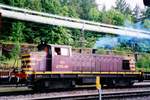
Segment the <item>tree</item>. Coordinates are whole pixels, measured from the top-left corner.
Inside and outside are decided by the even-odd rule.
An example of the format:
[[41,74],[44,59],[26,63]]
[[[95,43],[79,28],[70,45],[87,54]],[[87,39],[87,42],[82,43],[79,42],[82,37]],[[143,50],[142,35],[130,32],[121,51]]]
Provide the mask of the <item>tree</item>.
[[14,6],[21,7],[25,8],[27,6],[27,2],[26,1],[28,0],[9,0],[9,4]]
[[150,18],[150,7],[148,7],[145,12],[144,14],[145,18]]
[[136,20],[140,18],[141,18],[141,14],[140,16],[141,12],[140,8],[137,4],[133,10],[133,15],[135,19]]
[[78,17],[80,16],[78,12],[80,10],[80,6],[79,5],[78,0],[60,0],[60,1],[63,9],[64,7],[69,8],[67,10],[67,14],[69,14],[64,16],[67,16],[76,18],[80,18]]
[[116,5],[115,9],[124,15],[126,19],[125,20],[131,23],[134,21],[134,17],[132,13],[132,9],[131,11],[129,4],[127,4],[125,0],[117,0],[116,3]]
[[145,19],[144,22],[144,27],[148,29],[150,29],[150,20],[149,19]]
[[122,25],[123,26],[124,25],[125,17],[122,13],[116,10],[113,9],[108,11],[104,13],[103,12],[102,21],[104,23],[116,25]]
[[56,14],[60,14],[62,10],[60,0],[43,0],[41,1],[43,10],[42,11],[49,13]]
[[[94,1],[92,0],[3,0],[4,3],[7,4],[25,8],[49,13],[54,14],[71,17],[78,18],[95,21],[98,22],[103,22],[112,24],[117,25],[123,25],[124,21],[124,16],[119,11],[115,10],[107,11],[103,12],[98,10]],[[74,46],[80,46],[78,41],[80,40],[79,38],[81,35],[81,30],[64,28],[65,27],[59,27],[48,25],[44,25],[35,23],[21,22],[20,22],[22,26],[26,26],[25,27],[22,31],[23,35],[22,36],[22,41],[30,43],[36,43],[40,42],[41,39],[48,41],[49,43],[60,44],[69,44]],[[86,46],[91,47],[93,47],[94,43],[100,36],[98,35],[93,35],[96,33],[92,32],[89,32],[85,31],[84,35],[86,43]],[[14,20],[10,22],[13,23],[11,24],[16,23],[16,20]],[[14,37],[12,34],[10,34],[10,37]],[[9,40],[15,41],[14,40],[14,39],[15,38]],[[10,29],[13,29],[11,28],[13,27],[9,26]]]
[[12,41],[13,41],[23,42],[24,37],[23,39],[24,35],[23,37],[23,31],[25,28],[24,24],[21,22],[16,22],[12,24]]
[[103,12],[98,11],[98,10],[95,6],[93,9],[92,7],[88,13],[89,19],[89,20],[96,21],[101,21],[102,13]]
[[120,11],[118,12],[120,12],[127,15],[130,14],[131,14],[132,11],[130,9],[129,4],[127,4],[125,0],[118,0],[116,1],[116,5],[115,9],[118,10]]
[[42,11],[42,5],[41,1],[43,0],[27,0],[28,2],[28,8],[39,11]]

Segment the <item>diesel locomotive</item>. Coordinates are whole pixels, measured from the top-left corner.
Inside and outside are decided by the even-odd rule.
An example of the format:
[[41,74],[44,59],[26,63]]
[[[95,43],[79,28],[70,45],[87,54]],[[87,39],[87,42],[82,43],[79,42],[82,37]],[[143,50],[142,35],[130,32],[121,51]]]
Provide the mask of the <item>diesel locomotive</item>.
[[101,83],[102,85],[113,86],[122,85],[127,86],[131,86],[136,81],[142,81],[143,77],[142,72],[140,72],[136,71],[135,60],[136,59],[132,56],[128,55],[124,56],[118,55],[110,55],[112,54],[107,55],[97,54],[95,49],[74,49],[70,46],[61,45],[45,44],[40,44],[38,47],[38,51],[36,52],[31,52],[23,54],[22,55],[22,68],[21,66],[22,71],[16,76],[20,78],[21,79],[25,79],[28,84],[28,86],[34,89],[48,89],[65,88],[69,88],[73,87],[77,85],[91,84],[95,83],[96,77],[96,76],[100,76],[101,78]]

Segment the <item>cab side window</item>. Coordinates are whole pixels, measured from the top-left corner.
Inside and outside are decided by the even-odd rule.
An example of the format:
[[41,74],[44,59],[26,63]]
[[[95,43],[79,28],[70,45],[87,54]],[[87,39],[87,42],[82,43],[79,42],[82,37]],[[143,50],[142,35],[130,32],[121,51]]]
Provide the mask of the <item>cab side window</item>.
[[65,48],[61,47],[63,48],[55,47],[54,52],[55,50],[54,54],[55,53],[54,55],[60,55],[65,56],[69,56],[69,48]]
[[65,56],[69,56],[69,49],[67,48],[61,48],[61,55]]
[[55,50],[55,55],[61,55],[61,49],[56,47]]
[[125,70],[129,70],[130,69],[130,65],[129,60],[123,60],[122,65],[123,69]]

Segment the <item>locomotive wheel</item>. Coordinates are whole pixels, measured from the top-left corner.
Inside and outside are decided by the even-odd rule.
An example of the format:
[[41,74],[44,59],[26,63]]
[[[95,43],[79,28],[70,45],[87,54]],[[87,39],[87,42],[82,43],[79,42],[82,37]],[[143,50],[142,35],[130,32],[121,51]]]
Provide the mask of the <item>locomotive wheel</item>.
[[133,86],[134,82],[131,80],[124,80],[120,83],[122,83],[121,86],[124,86],[129,87]]
[[116,80],[111,80],[105,84],[107,85],[107,86],[111,88],[114,87],[116,87]]
[[129,87],[133,86],[134,82],[130,80],[127,82],[127,86],[131,86]]

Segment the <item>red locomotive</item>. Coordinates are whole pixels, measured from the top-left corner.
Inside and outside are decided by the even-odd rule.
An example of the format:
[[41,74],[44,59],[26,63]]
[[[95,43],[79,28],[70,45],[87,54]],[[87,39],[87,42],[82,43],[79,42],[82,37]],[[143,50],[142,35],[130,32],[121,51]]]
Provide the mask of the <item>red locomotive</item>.
[[57,45],[50,45],[42,44],[38,46],[39,51],[37,52],[32,52],[25,54],[22,55],[22,68],[28,82],[33,89],[37,89],[42,88],[42,89],[47,88],[51,89],[52,88],[66,88],[75,86],[77,84],[88,84],[95,83],[95,77],[100,75],[101,79],[101,83],[104,85],[112,86],[119,85],[132,85],[136,80],[140,81],[142,78],[142,73],[140,72],[136,72],[135,61],[134,57],[130,56],[108,55],[103,55],[97,54],[96,55],[95,50],[89,49],[74,49],[73,50],[71,46]]

